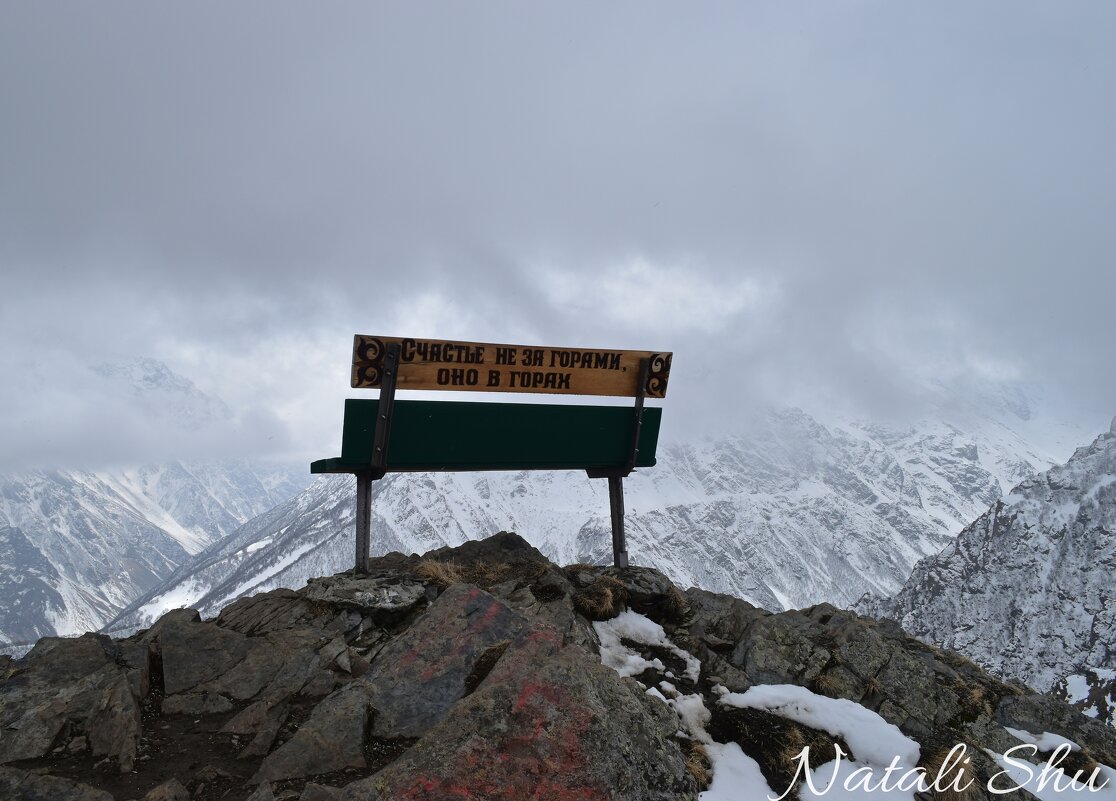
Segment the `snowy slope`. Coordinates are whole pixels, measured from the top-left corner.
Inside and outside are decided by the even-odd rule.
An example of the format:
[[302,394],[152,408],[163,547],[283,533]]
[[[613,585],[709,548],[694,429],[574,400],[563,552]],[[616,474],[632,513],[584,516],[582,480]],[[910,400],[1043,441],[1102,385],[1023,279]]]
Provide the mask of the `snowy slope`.
[[[677,583],[731,593],[775,611],[828,600],[845,606],[869,591],[888,594],[898,589],[918,560],[941,549],[966,524],[1016,482],[1054,463],[1010,427],[989,417],[967,430],[940,419],[901,429],[847,422],[824,425],[800,410],[770,411],[746,434],[661,447],[657,466],[634,474],[625,483],[630,559],[660,568]],[[506,530],[518,531],[558,563],[611,560],[606,482],[577,473],[531,473],[392,474],[375,485],[372,553],[425,551]],[[112,627],[144,626],[168,608],[189,603],[210,615],[237,596],[281,586],[300,587],[308,577],[347,569],[353,558],[354,482],[348,477],[323,477],[296,498],[250,522],[225,541],[203,553],[130,608]]]
[[860,608],[867,613],[894,617],[915,636],[964,653],[992,671],[1045,690],[1058,683],[1065,694],[1083,699],[1088,692],[1082,676],[1109,677],[1116,666],[1116,593],[1112,580],[1116,572],[1116,419],[1110,431],[1074,453],[1069,462],[1023,482],[994,504],[940,553],[920,562],[900,592],[888,600],[867,599]]

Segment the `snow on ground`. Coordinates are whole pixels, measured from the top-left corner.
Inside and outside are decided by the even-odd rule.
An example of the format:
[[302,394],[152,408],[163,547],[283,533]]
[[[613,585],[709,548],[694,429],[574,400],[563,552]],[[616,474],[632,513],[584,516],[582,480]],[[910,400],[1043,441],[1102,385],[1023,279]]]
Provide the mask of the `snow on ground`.
[[[915,793],[938,780],[945,790],[954,782],[956,776],[929,777],[917,766],[921,746],[875,712],[849,700],[825,697],[795,685],[757,685],[740,694],[719,686],[713,688],[721,705],[762,710],[843,739],[853,751],[810,771],[804,759],[797,784],[798,798],[834,801],[915,801]],[[663,681],[645,691],[676,710],[686,735],[703,745],[713,767],[710,787],[699,795],[699,801],[776,801],[789,796],[796,786],[771,790],[756,761],[733,742],[716,743],[705,729],[712,716],[701,693],[683,694],[670,682]],[[1036,764],[1024,758],[1038,752],[1080,750],[1077,744],[1052,732],[1034,733],[1007,727],[1006,731],[1021,742],[1019,749],[1003,754],[987,752],[1004,771],[992,779],[992,786],[1004,790],[1021,787],[1040,801],[1062,801],[1087,798],[1091,801],[1116,801],[1116,770],[1101,764],[1095,776],[1068,776],[1059,768]],[[622,643],[621,639],[671,651],[687,663],[687,678],[696,682],[700,674],[700,661],[673,643],[658,624],[629,610],[612,620],[593,623],[599,639],[602,663],[629,678],[651,668],[663,672],[661,660],[649,660]]]
[[843,739],[849,746],[855,759],[841,757],[818,767],[799,788],[802,799],[822,797],[839,801],[867,801],[874,798],[883,801],[913,801],[918,782],[915,770],[920,754],[920,746],[874,712],[850,700],[829,698],[795,685],[757,685],[742,693],[722,692],[720,703],[732,707],[760,709]]
[[897,757],[906,768],[913,768],[918,762],[920,751],[919,744],[905,736],[895,725],[889,723],[876,713],[853,701],[818,695],[803,687],[792,685],[758,685],[743,693],[723,693],[719,702],[728,706],[759,709],[793,720],[804,725],[845,739],[858,761],[885,768]]
[[699,795],[699,801],[740,801],[744,799],[759,801],[776,798],[776,794],[771,790],[756,761],[744,753],[738,744],[734,743],[723,744],[712,743],[704,745],[713,767],[713,779],[710,787]]
[[660,660],[649,661],[621,643],[621,638],[649,646],[662,648],[684,660],[687,666],[686,677],[696,683],[700,674],[700,661],[673,643],[660,625],[642,615],[632,611],[626,611],[611,620],[595,622],[594,626],[601,643],[602,662],[624,676],[634,676],[652,667],[662,672],[666,669]]
[[1025,731],[1004,726],[1005,730],[1014,737],[1024,743],[1036,746],[1040,752],[1052,751],[1065,744],[1073,751],[1081,750],[1078,744],[1054,733],[1046,732],[1038,735]]
[[1069,799],[1089,799],[1093,801],[1116,801],[1116,771],[1104,765],[1099,766],[1099,773],[1090,785],[1088,776],[1080,776],[1081,781],[1075,781],[1060,769],[1050,770],[1047,765],[1038,765],[1024,758],[1023,754],[1030,754],[1031,750],[1002,754],[986,749],[986,753],[1001,767],[1002,773],[990,780],[990,788],[999,795],[1014,788],[1022,788],[1040,801],[1065,801]]

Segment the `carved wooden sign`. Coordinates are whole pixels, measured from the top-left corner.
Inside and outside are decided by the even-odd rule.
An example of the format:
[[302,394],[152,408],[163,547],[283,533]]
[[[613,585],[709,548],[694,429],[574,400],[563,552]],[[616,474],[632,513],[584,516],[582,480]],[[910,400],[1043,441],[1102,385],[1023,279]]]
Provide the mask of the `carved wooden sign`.
[[542,347],[357,335],[354,340],[351,386],[355,388],[378,388],[381,384],[387,347],[393,343],[400,345],[400,359],[396,386],[401,389],[430,390],[449,390],[626,396],[636,396],[642,359],[649,359],[649,370],[644,389],[645,397],[665,398],[672,353]]

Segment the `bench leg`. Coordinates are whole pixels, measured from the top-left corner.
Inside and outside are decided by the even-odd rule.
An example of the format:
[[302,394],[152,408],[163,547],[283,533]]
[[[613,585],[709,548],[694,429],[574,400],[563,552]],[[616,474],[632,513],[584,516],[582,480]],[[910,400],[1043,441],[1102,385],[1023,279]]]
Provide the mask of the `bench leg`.
[[619,568],[628,568],[628,558],[624,528],[624,506],[622,476],[609,476],[608,481],[611,513],[614,565]]
[[371,499],[372,477],[370,472],[356,473],[357,481],[356,512],[355,525],[356,552],[355,567],[357,574],[367,573],[370,541],[371,511]]

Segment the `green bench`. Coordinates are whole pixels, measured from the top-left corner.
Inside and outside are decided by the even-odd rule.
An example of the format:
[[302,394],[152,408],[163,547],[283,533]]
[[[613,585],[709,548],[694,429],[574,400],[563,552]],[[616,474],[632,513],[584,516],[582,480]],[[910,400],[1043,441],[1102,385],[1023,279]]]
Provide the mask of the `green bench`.
[[[356,568],[366,572],[370,540],[372,482],[394,472],[585,470],[590,477],[609,480],[614,565],[627,567],[622,480],[635,468],[654,466],[662,409],[644,406],[644,397],[664,397],[671,354],[625,351],[591,351],[357,336],[354,344],[353,387],[380,387],[380,399],[346,399],[345,404],[341,456],[311,462],[312,474],[350,473],[357,477]],[[544,404],[424,401],[395,401],[395,389],[473,389],[485,391],[553,392],[556,386],[568,394],[629,395],[636,399],[633,407]]]

